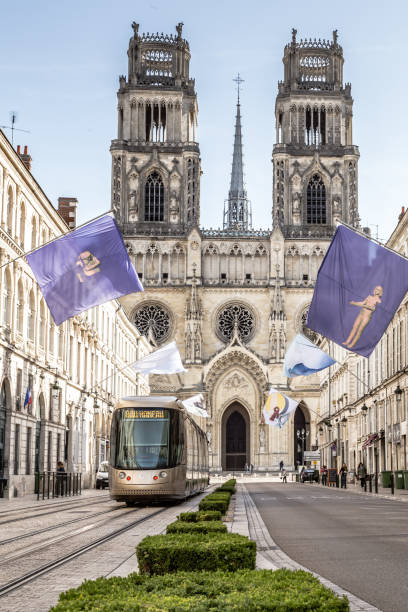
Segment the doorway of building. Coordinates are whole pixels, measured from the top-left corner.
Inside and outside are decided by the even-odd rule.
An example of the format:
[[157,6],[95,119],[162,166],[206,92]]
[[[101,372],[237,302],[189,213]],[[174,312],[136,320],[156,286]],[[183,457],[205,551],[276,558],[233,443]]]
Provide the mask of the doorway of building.
[[250,461],[249,435],[250,425],[249,415],[245,408],[240,403],[235,402],[228,407],[224,413],[222,421],[222,468],[227,471],[244,470],[245,464],[249,465]]
[[294,417],[294,465],[296,469],[300,465],[304,465],[304,452],[310,448],[309,435],[309,423],[307,420],[301,405],[299,405],[296,409]]

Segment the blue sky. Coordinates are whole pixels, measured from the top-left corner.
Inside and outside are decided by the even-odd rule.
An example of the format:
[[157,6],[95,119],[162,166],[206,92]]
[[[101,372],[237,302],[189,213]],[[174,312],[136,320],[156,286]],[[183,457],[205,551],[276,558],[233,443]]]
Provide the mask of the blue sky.
[[297,28],[299,37],[331,38],[333,29],[337,29],[345,58],[344,79],[351,82],[354,101],[353,142],[360,147],[359,180],[359,206],[363,225],[379,224],[379,238],[386,239],[394,227],[402,205],[406,205],[408,128],[406,118],[408,38],[406,28],[408,9],[403,1],[345,1],[341,3],[294,0],[284,3],[273,0],[209,0],[205,2],[154,0],[57,0],[19,0],[2,4],[2,34],[0,41],[0,125],[9,124],[9,112],[14,109],[18,114],[17,127],[30,130],[29,134],[16,131],[14,144],[28,145],[34,161],[32,172],[54,205],[59,195],[73,195],[79,199],[79,222],[84,221],[110,208],[110,140],[116,136],[116,95],[119,75],[127,72],[127,48],[133,19],[139,23],[141,32],[172,32],[179,21],[184,21],[183,35],[189,40],[192,53],[191,76],[196,80],[199,108],[199,138],[203,171],[201,186],[201,224],[208,228],[222,225],[222,206],[228,192],[232,155],[236,92],[233,79],[239,71],[245,81],[241,95],[246,179],[248,194],[252,202],[254,227],[271,227],[272,187],[271,153],[274,141],[274,107],[278,81],[283,77],[282,55],[284,46],[290,39],[292,26]]

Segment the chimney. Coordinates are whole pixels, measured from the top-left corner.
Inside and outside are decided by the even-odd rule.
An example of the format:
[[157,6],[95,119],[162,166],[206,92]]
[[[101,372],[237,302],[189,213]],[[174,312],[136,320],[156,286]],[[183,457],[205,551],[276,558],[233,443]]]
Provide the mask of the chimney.
[[31,171],[31,165],[32,159],[28,152],[28,147],[26,144],[24,147],[24,153],[21,153],[21,148],[19,144],[17,147],[17,153],[20,157],[22,161],[29,171]]
[[399,213],[398,222],[400,222],[401,221],[405,213],[405,206],[402,206],[401,211],[400,215]]
[[62,219],[66,222],[68,226],[71,230],[75,229],[76,225],[76,216],[78,201],[75,197],[58,197],[58,212]]

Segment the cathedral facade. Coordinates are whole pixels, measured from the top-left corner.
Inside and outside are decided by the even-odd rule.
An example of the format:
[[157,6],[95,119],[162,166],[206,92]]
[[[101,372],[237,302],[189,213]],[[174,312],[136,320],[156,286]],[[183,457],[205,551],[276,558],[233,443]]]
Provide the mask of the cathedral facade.
[[[190,48],[178,23],[175,35],[141,34],[135,22],[128,50],[128,75],[119,77],[117,138],[112,141],[112,207],[145,292],[124,297],[121,303],[141,334],[157,345],[176,339],[187,373],[175,377],[154,376],[149,382],[153,393],[204,394],[210,418],[200,423],[207,432],[212,470],[242,470],[246,463],[261,472],[276,469],[282,459],[287,467],[302,463],[304,450],[316,448],[320,390],[318,377],[287,379],[282,374],[282,364],[287,346],[298,331],[308,332],[305,323],[316,276],[339,219],[358,227],[357,168],[359,153],[352,141],[352,101],[350,84],[343,84],[343,54],[335,30],[332,41],[297,40],[295,29],[283,55],[284,79],[279,82],[275,108],[276,136],[273,152],[272,230],[254,230],[243,173],[241,107],[238,97],[230,188],[222,219],[223,229],[209,230],[200,226],[200,149],[196,138],[198,106],[194,80],[189,75]],[[293,417],[282,430],[263,424],[262,409],[271,387],[301,401]]]

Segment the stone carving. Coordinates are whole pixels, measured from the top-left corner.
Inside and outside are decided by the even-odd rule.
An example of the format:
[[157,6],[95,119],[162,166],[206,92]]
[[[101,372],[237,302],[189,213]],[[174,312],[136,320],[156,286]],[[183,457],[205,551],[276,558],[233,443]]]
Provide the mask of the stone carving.
[[236,365],[245,370],[248,374],[252,376],[262,390],[267,389],[267,379],[258,361],[249,354],[241,350],[238,349],[234,350],[229,350],[222,356],[218,358],[212,366],[207,375],[205,381],[207,389],[211,389],[216,383],[222,374],[222,372]]
[[263,426],[261,425],[259,432],[259,438],[260,452],[265,452],[265,446],[266,436],[265,431]]
[[238,389],[242,390],[246,388],[248,388],[248,384],[245,378],[241,376],[237,373],[235,373],[225,381],[224,385],[226,389],[231,390]]

